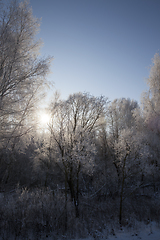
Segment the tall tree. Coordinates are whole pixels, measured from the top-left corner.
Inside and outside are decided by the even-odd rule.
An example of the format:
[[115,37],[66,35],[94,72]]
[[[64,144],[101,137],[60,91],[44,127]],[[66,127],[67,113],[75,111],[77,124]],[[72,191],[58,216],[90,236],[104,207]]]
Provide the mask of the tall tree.
[[158,53],[157,52],[152,60],[153,65],[151,66],[149,78],[147,79],[147,83],[149,87],[149,90],[142,95],[142,105],[143,113],[145,120],[146,124],[150,129],[154,131],[160,135],[160,57]]
[[120,170],[118,165],[117,164],[116,160],[115,147],[114,147],[116,143],[118,143],[122,131],[125,130],[133,128],[136,124],[135,117],[135,111],[139,108],[137,102],[133,100],[123,98],[121,99],[116,99],[112,102],[110,104],[108,108],[106,119],[107,119],[108,140],[107,142],[108,152],[116,168],[117,174],[119,178],[120,172]]
[[27,1],[19,3],[16,0],[12,1],[6,6],[1,7],[0,14],[0,139],[1,145],[7,142],[9,143],[11,139],[22,135],[32,126],[29,126],[29,121],[26,117],[32,117],[34,107],[43,86],[47,83],[46,78],[49,68],[50,58],[39,58],[39,50],[42,42],[36,39],[36,34],[39,29],[39,20],[33,17],[31,8],[29,6]]
[[[46,77],[49,71],[49,67],[51,58],[39,58],[39,52],[41,45],[41,41],[36,40],[36,35],[39,29],[40,21],[32,15],[32,11],[27,1],[19,3],[17,0],[9,1],[5,6],[4,0],[1,5],[0,12],[0,157],[1,161],[5,162],[6,169],[3,171],[2,182],[7,183],[7,182],[12,171],[12,163],[16,160],[13,153],[16,147],[20,142],[21,137],[25,135],[32,129],[33,132],[34,110],[36,109],[37,103],[41,96],[43,95],[44,91],[42,91],[47,84]],[[23,145],[21,140],[21,146]]]
[[126,129],[122,130],[118,140],[114,145],[115,155],[115,163],[118,169],[119,175],[119,187],[120,199],[119,218],[119,222],[121,225],[122,221],[122,209],[123,201],[125,197],[124,195],[127,195],[132,193],[133,189],[138,189],[138,185],[142,184],[140,180],[141,179],[141,175],[148,171],[148,165],[146,160],[148,153],[146,147],[144,143],[144,138],[143,134],[139,132],[134,128],[130,129]]
[[89,173],[89,171],[93,169],[94,164],[95,148],[94,140],[97,128],[102,124],[102,118],[104,117],[104,113],[107,101],[102,97],[94,97],[88,94],[77,93],[69,96],[68,100],[62,101],[54,102],[51,107],[52,115],[52,123],[50,126],[50,131],[53,139],[57,146],[57,162],[64,173],[66,186],[66,188],[68,184],[70,190],[71,198],[74,202],[77,217],[79,216],[79,212],[78,208],[79,204],[79,179],[80,173],[84,171]]
[[149,157],[150,165],[155,168],[154,169],[152,173],[153,179],[154,182],[159,181],[160,157],[160,150],[159,146],[160,142],[160,56],[157,52],[152,60],[152,66],[151,66],[149,78],[147,79],[147,83],[149,88],[146,92],[142,94],[142,110],[145,128],[144,128],[147,138],[146,145],[148,146],[149,152]]

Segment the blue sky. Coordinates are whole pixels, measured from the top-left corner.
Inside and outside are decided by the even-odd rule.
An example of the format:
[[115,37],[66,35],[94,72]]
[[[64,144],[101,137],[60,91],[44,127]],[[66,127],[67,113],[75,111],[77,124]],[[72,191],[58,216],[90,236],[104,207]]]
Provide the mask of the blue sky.
[[[103,95],[107,97],[111,100],[122,97],[134,99],[140,102],[140,97],[142,92],[147,89],[145,80],[149,75],[149,67],[154,54],[159,51],[160,45],[160,0],[29,0],[33,10],[33,15],[42,19],[41,26],[41,30],[37,37],[41,37],[44,43],[41,53],[44,56],[50,55],[54,57],[51,68],[52,73],[48,79],[54,83],[54,90],[58,90],[61,94],[61,98],[66,99],[69,94],[79,92],[88,92],[96,96]],[[49,95],[53,94],[49,91]]]

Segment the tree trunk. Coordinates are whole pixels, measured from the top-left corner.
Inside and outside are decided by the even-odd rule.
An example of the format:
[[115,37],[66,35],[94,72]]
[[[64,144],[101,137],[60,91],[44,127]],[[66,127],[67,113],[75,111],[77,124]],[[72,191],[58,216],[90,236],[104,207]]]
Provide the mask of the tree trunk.
[[122,214],[123,200],[124,186],[125,176],[126,178],[125,174],[125,170],[126,160],[128,155],[127,153],[124,159],[122,171],[122,183],[121,187],[120,200],[119,216],[119,223],[121,226],[122,222]]
[[67,181],[68,175],[67,177],[67,173],[65,170],[65,233],[67,230],[68,225],[67,227],[68,223],[67,209],[67,199],[68,201],[67,196]]
[[124,182],[124,176],[123,176],[121,189],[120,198],[120,203],[119,216],[119,223],[121,226],[122,222],[122,208],[123,200],[123,196]]
[[79,178],[80,164],[77,171],[77,175],[76,180],[77,180],[76,185],[76,195],[75,198],[76,196],[75,200],[75,204],[76,218],[79,218]]

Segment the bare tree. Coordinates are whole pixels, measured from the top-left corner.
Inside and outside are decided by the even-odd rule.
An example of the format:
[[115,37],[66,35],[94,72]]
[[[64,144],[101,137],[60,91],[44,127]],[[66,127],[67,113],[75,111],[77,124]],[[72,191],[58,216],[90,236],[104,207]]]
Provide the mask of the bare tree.
[[108,127],[109,131],[112,136],[114,140],[118,139],[119,135],[120,135],[120,131],[127,128],[131,128],[135,123],[134,115],[134,111],[137,107],[138,109],[138,104],[136,101],[128,99],[122,98],[118,99],[116,99],[112,102],[110,104],[108,108],[107,115],[107,119]]
[[[119,222],[121,225],[122,221],[122,210],[123,200],[125,199],[125,195],[129,194],[133,191],[134,187],[135,189],[133,181],[136,181],[136,189],[138,189],[138,185],[142,184],[141,183],[140,178],[141,180],[141,174],[142,172],[146,172],[146,168],[148,167],[146,159],[148,154],[147,148],[144,144],[144,137],[143,135],[132,128],[133,129],[125,129],[121,131],[121,134],[117,142],[115,142],[114,147],[116,156],[115,161],[116,166],[119,170],[119,187],[120,199],[119,218]],[[128,181],[128,186],[127,184]]]
[[149,150],[149,158],[150,164],[153,168],[154,165],[154,170],[152,173],[153,181],[155,184],[154,190],[156,187],[157,182],[159,185],[159,181],[160,159],[160,150],[159,146],[160,140],[160,56],[157,52],[152,60],[152,63],[148,80],[147,78],[147,83],[149,88],[148,91],[144,92],[142,95],[142,112],[143,116],[144,128],[143,130],[147,137],[146,145],[148,146]]
[[146,125],[148,128],[149,129],[153,131],[160,136],[160,57],[158,53],[157,52],[152,60],[153,65],[151,66],[149,78],[148,77],[147,82],[149,89],[149,90],[143,93],[142,96],[142,103],[143,117],[144,115]]
[[26,1],[19,3],[15,0],[10,2],[8,5],[1,8],[0,13],[0,129],[1,127],[0,134],[1,144],[8,142],[9,144],[10,139],[21,136],[28,131],[31,127],[29,120],[33,117],[33,110],[38,99],[39,93],[42,93],[42,87],[47,83],[46,78],[49,68],[50,58],[39,58],[39,50],[42,42],[35,39],[36,34],[39,29],[39,20],[33,17],[31,9]]
[[139,108],[137,102],[133,100],[123,98],[121,99],[116,99],[112,102],[109,105],[106,118],[107,124],[108,140],[107,142],[108,154],[112,160],[113,163],[116,169],[116,171],[119,178],[120,174],[120,170],[117,164],[116,160],[115,147],[114,147],[116,143],[118,143],[121,132],[125,129],[130,129],[134,127],[135,127],[136,123],[135,118],[135,111]]
[[84,171],[87,172],[92,171],[94,164],[95,148],[94,139],[96,136],[96,131],[102,123],[102,118],[104,117],[104,113],[106,104],[106,100],[102,97],[97,98],[87,94],[77,93],[69,96],[68,100],[64,101],[60,101],[52,103],[51,107],[52,117],[52,123],[50,126],[50,130],[53,141],[56,143],[57,149],[57,163],[60,167],[64,173],[65,179],[65,187],[69,186],[71,198],[74,202],[76,213],[76,217],[79,217],[79,179],[80,173]]
[[[2,3],[0,10],[0,150],[1,148],[0,159],[6,162],[6,170],[3,175],[2,182],[6,183],[11,173],[11,165],[15,160],[13,152],[16,145],[24,145],[19,141],[23,135],[23,140],[24,142],[24,137],[29,131],[33,131],[34,113],[39,99],[44,93],[44,86],[47,86],[47,82],[46,77],[49,71],[49,67],[51,58],[39,58],[39,52],[41,45],[41,41],[36,41],[36,35],[39,29],[40,21],[34,17],[33,17],[31,8],[29,6],[27,1],[19,3],[15,0],[10,2],[6,5]],[[3,155],[8,157],[2,157]]]

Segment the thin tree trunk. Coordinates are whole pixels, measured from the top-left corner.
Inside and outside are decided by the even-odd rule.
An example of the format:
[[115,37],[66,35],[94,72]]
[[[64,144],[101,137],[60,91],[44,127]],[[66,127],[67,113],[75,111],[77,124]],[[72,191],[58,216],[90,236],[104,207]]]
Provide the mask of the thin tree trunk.
[[120,200],[119,216],[119,223],[121,226],[122,222],[122,214],[123,200],[124,187],[125,175],[125,170],[126,160],[128,155],[127,153],[124,159],[122,173],[122,183],[121,187]]
[[79,164],[77,172],[76,181],[77,179],[76,186],[76,195],[75,198],[76,196],[75,203],[76,217],[77,218],[79,218],[79,176],[80,168],[80,164]]
[[68,201],[67,196],[67,172],[65,169],[65,233],[67,231],[68,225],[68,221],[67,208],[67,199]]

